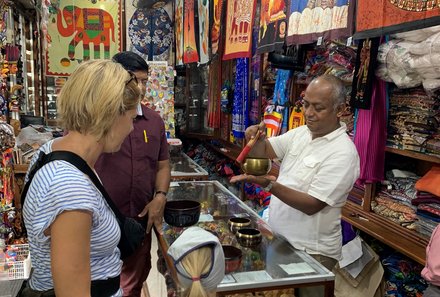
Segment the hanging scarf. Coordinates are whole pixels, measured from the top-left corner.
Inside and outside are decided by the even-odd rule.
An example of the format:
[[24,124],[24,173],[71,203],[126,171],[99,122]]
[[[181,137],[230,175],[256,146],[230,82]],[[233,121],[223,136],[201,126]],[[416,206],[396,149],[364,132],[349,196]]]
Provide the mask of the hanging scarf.
[[194,4],[194,0],[187,0],[183,2],[185,6],[184,19],[184,53],[183,60],[185,64],[189,63],[198,62],[199,60],[199,56],[196,45],[195,36],[195,25]]
[[223,0],[213,0],[213,21],[211,35],[211,39],[212,55],[214,55],[217,53],[218,49],[221,32],[221,26],[222,12]]
[[176,53],[176,65],[183,65],[184,42],[184,32],[183,30],[184,26],[183,16],[184,6],[184,1],[182,0],[175,0],[175,31]]
[[238,58],[236,65],[236,77],[235,84],[233,105],[232,118],[232,131],[235,138],[244,138],[244,134],[245,130],[248,125],[249,121],[248,116],[248,101],[249,93],[248,91],[249,59],[245,58]]
[[209,33],[209,16],[210,18],[209,9],[209,0],[198,0],[198,8],[199,30],[199,44],[200,64],[206,64],[209,60],[209,55],[208,51],[209,43],[208,45]]

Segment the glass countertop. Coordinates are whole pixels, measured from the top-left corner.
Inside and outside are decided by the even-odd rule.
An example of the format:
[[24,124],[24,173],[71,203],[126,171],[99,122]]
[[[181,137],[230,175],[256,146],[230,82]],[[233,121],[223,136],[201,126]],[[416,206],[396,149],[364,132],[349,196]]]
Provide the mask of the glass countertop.
[[[256,288],[270,289],[271,287],[301,284],[308,284],[313,285],[313,283],[334,281],[334,274],[328,270],[305,252],[295,249],[283,238],[272,233],[268,225],[249,207],[217,181],[194,181],[192,182],[172,182],[168,193],[168,200],[195,200],[201,202],[201,215],[197,225],[215,234],[222,244],[232,245],[241,249],[243,254],[240,267],[235,271],[226,275],[224,279],[217,288],[217,292],[223,292]],[[259,229],[263,236],[262,242],[258,245],[251,247],[241,247],[235,236],[228,228],[228,220],[232,217],[246,217],[252,219],[251,227]],[[172,227],[164,223],[163,238],[169,247],[185,228]]]
[[178,176],[196,176],[200,177],[203,176],[208,177],[208,172],[205,170],[188,156],[182,152],[178,154],[170,156],[171,174],[171,178]]

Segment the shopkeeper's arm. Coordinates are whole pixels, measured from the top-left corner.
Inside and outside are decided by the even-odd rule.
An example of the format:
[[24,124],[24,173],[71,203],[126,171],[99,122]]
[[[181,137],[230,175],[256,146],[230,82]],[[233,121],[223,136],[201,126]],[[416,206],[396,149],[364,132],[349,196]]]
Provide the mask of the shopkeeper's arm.
[[149,233],[153,225],[153,224],[158,232],[162,235],[162,226],[163,214],[166,201],[166,193],[168,192],[171,176],[171,169],[169,159],[161,161],[158,162],[158,168],[156,176],[155,192],[152,200],[144,209],[139,216],[142,217],[148,213],[147,233]]
[[285,186],[275,181],[277,179],[272,176],[256,176],[243,174],[243,175],[236,176],[232,177],[231,182],[233,183],[237,182],[242,181],[259,184],[264,188],[268,187],[271,182],[272,184],[271,189],[268,191],[288,205],[308,215],[312,215],[318,212],[328,205],[324,202],[306,193],[295,190]]

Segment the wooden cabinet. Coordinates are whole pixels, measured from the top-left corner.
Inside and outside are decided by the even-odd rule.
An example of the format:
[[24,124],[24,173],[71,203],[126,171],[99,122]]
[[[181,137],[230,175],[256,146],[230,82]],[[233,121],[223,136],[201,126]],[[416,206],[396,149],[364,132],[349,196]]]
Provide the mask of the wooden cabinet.
[[[377,191],[375,184],[366,184],[365,189],[362,206],[348,201],[343,210],[342,215],[343,219],[364,232],[374,237],[405,255],[424,265],[426,254],[426,247],[429,241],[429,237],[412,230],[403,227],[398,224],[378,215],[371,210],[371,203]],[[427,172],[434,164],[440,164],[440,156],[424,154],[411,151],[403,150],[387,147],[386,150],[386,158],[387,164],[394,164],[398,163],[405,164],[409,164],[416,173],[421,176]]]

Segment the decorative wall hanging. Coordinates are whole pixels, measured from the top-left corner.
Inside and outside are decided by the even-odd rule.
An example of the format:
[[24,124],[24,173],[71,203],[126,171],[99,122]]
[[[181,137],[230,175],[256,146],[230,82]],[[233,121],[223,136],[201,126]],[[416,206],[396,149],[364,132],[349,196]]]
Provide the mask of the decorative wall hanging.
[[377,62],[376,61],[379,45],[379,38],[375,38],[373,39],[369,39],[361,40],[358,45],[358,50],[354,75],[352,84],[351,99],[350,104],[353,108],[368,109],[370,108],[374,75],[374,70],[375,72]]
[[287,21],[286,17],[288,0],[261,0],[260,13],[260,26],[258,44],[258,52],[261,53],[269,52],[281,49],[284,43],[287,32]]
[[183,31],[184,23],[183,18],[184,0],[176,0],[175,3],[175,33],[176,55],[176,65],[183,65],[184,41],[184,35]]
[[253,18],[256,5],[256,0],[227,0],[227,8],[225,46],[223,60],[244,57],[250,57],[251,53],[252,30],[253,24]]
[[234,96],[232,114],[232,132],[234,137],[240,139],[244,138],[245,129],[246,129],[249,123],[248,112],[249,85],[249,58],[238,58],[236,65],[236,77],[234,91]]
[[105,58],[108,59],[121,50],[121,12],[120,1],[105,1],[94,4],[88,0],[77,0],[73,1],[63,0],[59,0],[56,5],[49,8],[49,19],[47,31],[50,42],[47,52],[46,67],[46,75],[66,76],[70,75],[79,63],[84,60]]
[[373,37],[394,33],[418,29],[439,24],[440,18],[440,5],[438,1],[434,0],[363,0],[358,2],[356,20],[356,32],[354,37],[358,39]]
[[[314,0],[291,0],[290,5],[290,14],[288,22],[287,44],[305,44],[315,42],[320,37],[326,40],[331,40],[348,37],[352,35],[353,27],[353,20],[354,8],[356,5],[355,0],[320,1]],[[375,4],[370,4],[374,7],[378,6]]]
[[185,64],[190,63],[199,62],[199,55],[197,49],[195,38],[195,23],[194,4],[194,0],[185,0],[184,3],[185,10],[184,11],[184,55],[183,59]]
[[164,61],[168,60],[173,41],[173,31],[172,22],[167,11],[163,8],[137,8],[129,21],[128,30],[128,37],[136,53],[141,53],[142,57],[149,61]]
[[221,34],[221,24],[223,8],[223,0],[213,0],[213,22],[211,32],[211,40],[212,54],[214,55],[218,52],[219,42]]
[[168,65],[167,61],[156,61],[152,62],[148,61],[149,69],[149,74],[146,86],[146,93],[141,103],[153,110],[157,111],[161,116],[165,124],[165,129],[168,138],[175,137],[174,107],[174,68]]
[[199,46],[200,64],[206,64],[209,60],[209,40],[208,42],[209,36],[209,24],[210,20],[209,7],[209,0],[198,0],[198,9],[199,31]]

